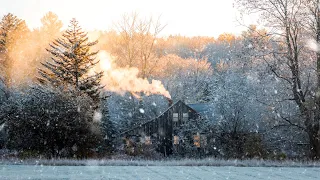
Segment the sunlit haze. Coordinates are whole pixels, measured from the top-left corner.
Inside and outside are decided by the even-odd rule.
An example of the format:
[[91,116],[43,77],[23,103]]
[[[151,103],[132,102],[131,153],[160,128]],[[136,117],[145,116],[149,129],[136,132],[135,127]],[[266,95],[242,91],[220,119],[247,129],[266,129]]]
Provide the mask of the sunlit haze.
[[161,23],[167,25],[160,35],[164,36],[172,34],[176,35],[178,34],[188,36],[212,36],[216,37],[224,32],[238,34],[244,29],[237,20],[236,16],[239,14],[233,6],[233,0],[200,0],[196,1],[186,0],[163,0],[159,1],[151,0],[92,0],[88,1],[82,0],[31,0],[5,0],[1,2],[0,11],[0,16],[10,12],[21,18],[25,19],[30,28],[35,28],[41,26],[40,18],[49,11],[56,13],[66,26],[71,18],[76,17],[84,29],[89,30],[107,30],[111,29],[113,24],[119,20],[124,13],[129,13],[134,11],[146,16],[157,16],[161,15]]

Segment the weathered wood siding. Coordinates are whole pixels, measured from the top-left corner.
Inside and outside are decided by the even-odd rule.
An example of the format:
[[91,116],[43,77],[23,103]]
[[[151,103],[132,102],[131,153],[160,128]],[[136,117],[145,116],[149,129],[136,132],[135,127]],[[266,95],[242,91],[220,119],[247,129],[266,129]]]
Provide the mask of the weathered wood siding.
[[[152,140],[156,140],[158,142],[151,142],[154,143],[158,143],[159,145],[158,147],[160,152],[165,153],[163,154],[168,155],[172,153],[173,141],[173,136],[175,135],[173,131],[174,127],[177,127],[184,123],[189,119],[194,119],[200,117],[198,113],[194,110],[181,101],[177,102],[170,107],[162,114],[156,118],[121,134],[122,137],[129,137],[133,136],[140,137],[150,136]],[[174,112],[177,117],[176,121],[173,120]],[[188,113],[188,118],[184,117],[184,113]]]

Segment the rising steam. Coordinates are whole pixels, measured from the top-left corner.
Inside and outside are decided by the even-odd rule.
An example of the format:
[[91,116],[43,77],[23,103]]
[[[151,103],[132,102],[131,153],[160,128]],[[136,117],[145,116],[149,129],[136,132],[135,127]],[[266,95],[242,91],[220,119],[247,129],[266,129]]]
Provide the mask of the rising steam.
[[170,94],[159,80],[152,80],[151,83],[146,79],[138,78],[139,70],[133,67],[129,68],[124,68],[118,67],[111,57],[110,57],[108,53],[104,51],[100,51],[98,55],[98,59],[100,59],[100,68],[104,71],[104,75],[102,80],[102,84],[106,85],[105,88],[108,91],[115,92],[120,94],[124,94],[126,92],[130,92],[134,94],[142,92],[147,95],[153,94],[157,94],[162,95],[168,98],[171,98]]

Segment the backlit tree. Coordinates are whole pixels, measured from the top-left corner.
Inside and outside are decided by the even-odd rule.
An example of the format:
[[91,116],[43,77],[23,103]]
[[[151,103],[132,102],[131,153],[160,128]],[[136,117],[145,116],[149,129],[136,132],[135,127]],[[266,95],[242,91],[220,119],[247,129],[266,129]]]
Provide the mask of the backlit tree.
[[52,56],[50,62],[49,60],[42,64],[44,68],[38,70],[40,75],[42,76],[37,79],[42,83],[48,83],[56,87],[66,87],[70,86],[74,88],[79,92],[84,93],[91,97],[96,104],[99,100],[99,96],[101,88],[100,81],[103,74],[102,72],[93,72],[95,65],[100,62],[95,58],[98,52],[91,52],[90,48],[96,44],[97,44],[97,41],[92,42],[88,42],[88,38],[87,33],[83,32],[77,21],[73,18],[70,23],[69,27],[64,33],[62,38],[56,39],[50,46],[47,50]]

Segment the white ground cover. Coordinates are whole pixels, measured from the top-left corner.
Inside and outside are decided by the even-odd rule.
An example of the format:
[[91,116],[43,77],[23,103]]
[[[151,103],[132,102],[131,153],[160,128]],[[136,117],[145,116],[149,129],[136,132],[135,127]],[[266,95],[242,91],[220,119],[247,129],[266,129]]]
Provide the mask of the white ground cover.
[[86,180],[106,179],[107,180],[125,180],[129,179],[138,180],[166,180],[164,179],[173,180],[199,179],[208,180],[232,179],[239,180],[254,180],[258,179],[287,180],[287,179],[294,180],[306,180],[311,179],[318,180],[320,177],[320,168],[310,167],[245,167],[223,166],[215,167],[217,166],[54,166],[32,165],[0,165],[0,180],[15,179],[38,179],[51,180],[55,179]]
[[85,160],[69,159],[25,159],[23,160],[15,158],[0,158],[0,165],[41,165],[64,166],[227,166],[250,167],[320,167],[320,161],[307,161],[287,160],[283,161],[261,160],[257,159],[241,160],[228,160],[211,158],[199,159],[169,159],[155,160],[131,159],[89,159]]

